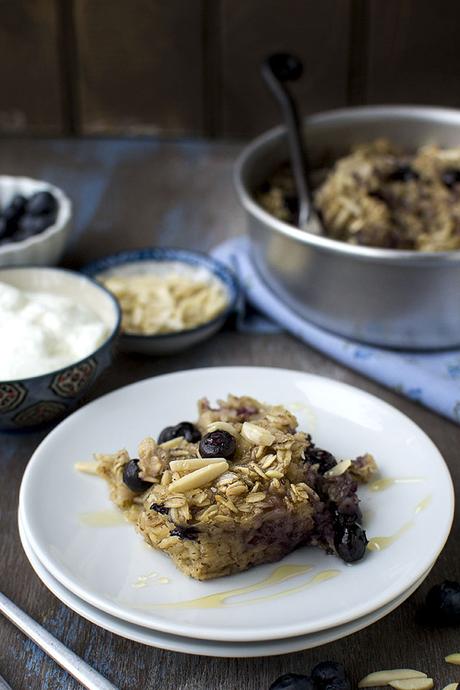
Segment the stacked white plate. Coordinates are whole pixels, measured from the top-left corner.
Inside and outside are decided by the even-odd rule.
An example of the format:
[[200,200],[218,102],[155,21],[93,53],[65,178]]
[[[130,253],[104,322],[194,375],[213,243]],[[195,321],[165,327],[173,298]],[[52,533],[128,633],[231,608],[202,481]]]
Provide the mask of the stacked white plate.
[[[23,547],[38,576],[61,601],[93,623],[129,639],[169,650],[213,656],[246,657],[287,653],[325,644],[372,624],[400,605],[425,579],[448,537],[453,517],[454,503],[452,481],[443,459],[429,438],[410,420],[389,405],[364,392],[341,383],[300,372],[280,369],[232,367],[195,370],[157,377],[120,389],[82,408],[53,430],[34,453],[25,473],[20,493],[19,524]],[[111,505],[106,484],[97,477],[76,472],[75,462],[90,460],[94,452],[113,452],[125,446],[134,458],[139,441],[147,435],[157,436],[163,427],[196,418],[196,401],[205,395],[212,402],[229,394],[251,395],[268,403],[285,405],[297,416],[300,428],[311,433],[315,442],[343,459],[371,451],[379,464],[381,482],[360,488],[367,535],[380,550],[369,551],[361,562],[351,566],[314,548],[299,549],[279,563],[260,566],[240,574],[207,582],[196,582],[178,572],[166,556],[147,547],[131,525],[123,521]]]

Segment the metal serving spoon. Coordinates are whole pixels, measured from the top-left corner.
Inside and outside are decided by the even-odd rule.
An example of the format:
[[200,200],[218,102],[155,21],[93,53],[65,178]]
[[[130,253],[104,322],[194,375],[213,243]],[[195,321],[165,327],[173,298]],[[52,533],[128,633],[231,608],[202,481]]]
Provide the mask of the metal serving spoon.
[[307,156],[301,131],[298,110],[294,98],[286,86],[287,82],[299,80],[303,72],[303,67],[301,61],[293,55],[286,53],[274,53],[262,62],[262,74],[269,88],[281,107],[287,129],[291,163],[299,201],[299,227],[303,230],[316,234],[322,234],[322,228],[313,205],[313,197],[308,178],[309,169]]

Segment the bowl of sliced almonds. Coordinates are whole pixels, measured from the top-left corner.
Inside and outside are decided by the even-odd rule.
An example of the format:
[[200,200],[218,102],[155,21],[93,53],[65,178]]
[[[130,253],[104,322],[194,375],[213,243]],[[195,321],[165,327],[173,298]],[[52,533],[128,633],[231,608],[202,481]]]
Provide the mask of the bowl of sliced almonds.
[[171,248],[147,248],[118,253],[93,262],[83,269],[84,273],[101,284],[113,294],[119,302],[122,313],[122,333],[119,346],[124,350],[152,355],[167,355],[176,353],[199,343],[216,333],[223,325],[236,306],[239,293],[238,282],[232,271],[220,262],[205,254],[195,251]]

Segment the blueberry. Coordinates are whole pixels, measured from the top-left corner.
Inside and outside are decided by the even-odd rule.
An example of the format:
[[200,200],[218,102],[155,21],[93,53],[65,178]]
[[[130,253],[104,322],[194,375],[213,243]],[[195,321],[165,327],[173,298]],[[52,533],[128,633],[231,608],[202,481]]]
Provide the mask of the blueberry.
[[350,522],[362,523],[362,515],[361,511],[359,507],[358,500],[356,494],[352,496],[346,497],[338,504],[337,509],[337,516],[340,521],[341,519],[343,523]]
[[427,595],[425,605],[425,612],[430,622],[441,625],[460,625],[460,583],[453,581],[445,581],[431,588]]
[[289,673],[281,676],[271,684],[269,690],[315,690],[315,686],[310,677],[304,675],[293,673]]
[[329,684],[339,681],[346,681],[346,674],[344,666],[340,663],[333,661],[325,661],[317,664],[313,669],[311,673],[311,677],[318,689],[329,688]]
[[334,544],[337,553],[345,562],[350,563],[358,561],[364,556],[368,542],[365,531],[356,523],[350,524],[337,524],[336,529]]
[[18,231],[15,235],[22,239],[38,234],[42,232],[54,223],[55,217],[50,214],[38,216],[28,215],[30,214],[24,214],[18,221]]
[[198,536],[198,530],[193,527],[187,527],[177,526],[170,531],[170,536],[177,536],[181,539],[192,540],[196,540]]
[[150,507],[150,509],[164,515],[169,514],[169,509],[167,508],[163,505],[156,503],[152,503]]
[[346,679],[338,679],[331,682],[324,686],[319,686],[324,690],[351,690],[351,685],[349,680],[345,678]]
[[406,164],[401,164],[388,176],[387,180],[391,182],[405,182],[417,180],[419,179],[419,175],[410,165]]
[[199,448],[201,456],[205,458],[213,458],[222,457],[228,459],[232,457],[236,450],[236,444],[234,436],[228,432],[223,430],[217,430],[205,435],[200,442]]
[[27,213],[34,216],[43,215],[56,214],[58,205],[55,197],[49,191],[42,191],[34,194],[27,200],[26,209]]
[[25,202],[25,198],[21,195],[15,195],[10,203],[4,209],[0,218],[0,239],[3,239],[7,237],[12,237],[17,232],[18,222],[24,212]]
[[158,438],[158,443],[161,444],[173,439],[181,436],[185,438],[185,440],[191,443],[197,443],[201,438],[201,434],[195,426],[189,422],[182,422],[174,426],[167,427],[162,430]]
[[11,202],[5,207],[2,214],[6,219],[9,222],[13,220],[17,220],[24,212],[26,203],[26,200],[24,196],[18,194],[13,197]]
[[442,181],[447,188],[452,189],[456,184],[460,183],[460,170],[453,168],[448,168],[443,171],[441,177]]
[[10,228],[7,220],[4,216],[0,216],[0,240],[3,240],[8,237],[8,236],[10,232]]
[[126,486],[132,491],[136,493],[141,493],[145,491],[150,488],[152,484],[143,480],[139,476],[139,469],[138,467],[139,459],[131,459],[125,466],[123,472],[123,481]]
[[322,474],[331,469],[337,464],[335,459],[333,455],[329,452],[322,449],[311,446],[305,451],[304,460],[312,464],[319,464],[319,472]]

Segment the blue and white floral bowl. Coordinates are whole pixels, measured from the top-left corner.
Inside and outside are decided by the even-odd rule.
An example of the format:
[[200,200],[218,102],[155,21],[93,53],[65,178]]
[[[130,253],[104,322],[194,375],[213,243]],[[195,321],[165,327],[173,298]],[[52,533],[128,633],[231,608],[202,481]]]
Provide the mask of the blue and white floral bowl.
[[198,268],[205,269],[223,285],[228,295],[228,302],[226,308],[212,320],[191,329],[166,334],[140,335],[122,333],[119,341],[122,350],[151,355],[171,355],[184,350],[203,341],[216,333],[224,324],[236,307],[240,293],[238,281],[233,272],[220,262],[206,254],[191,250],[159,247],[125,251],[95,261],[83,268],[83,272],[95,280],[111,276],[144,274],[149,272],[149,266],[153,271],[158,262],[168,262],[181,263]]
[[64,295],[88,306],[101,318],[108,328],[108,334],[104,342],[93,352],[83,359],[61,369],[34,377],[18,380],[0,381],[0,431],[14,431],[46,427],[62,418],[72,411],[84,398],[101,373],[110,365],[113,355],[113,348],[120,328],[121,314],[118,303],[108,291],[85,276],[65,269],[38,267],[10,267],[0,269],[0,281],[28,291],[39,291]]

